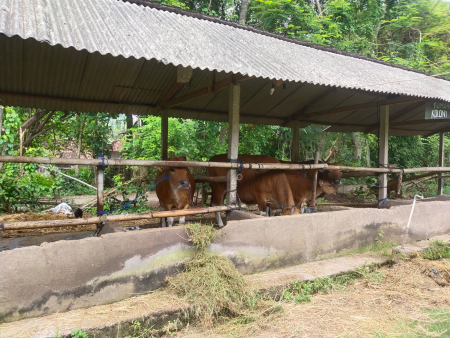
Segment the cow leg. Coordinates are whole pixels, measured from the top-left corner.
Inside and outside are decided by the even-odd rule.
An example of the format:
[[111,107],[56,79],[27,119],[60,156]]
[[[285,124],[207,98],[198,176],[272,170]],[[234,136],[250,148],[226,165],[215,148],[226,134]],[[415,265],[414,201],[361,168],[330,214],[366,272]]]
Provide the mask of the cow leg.
[[162,217],[164,218],[161,218],[161,221],[162,227],[166,227],[166,217]]
[[266,213],[267,217],[271,217],[271,210],[269,206],[266,206]]
[[185,216],[181,216],[179,219],[179,224],[185,224]]
[[260,215],[263,216],[268,216],[268,214],[269,214],[267,209],[269,209],[265,200],[263,199],[257,199],[257,202],[258,208],[260,211]]
[[174,221],[174,217],[167,217],[167,219],[168,227],[172,227]]

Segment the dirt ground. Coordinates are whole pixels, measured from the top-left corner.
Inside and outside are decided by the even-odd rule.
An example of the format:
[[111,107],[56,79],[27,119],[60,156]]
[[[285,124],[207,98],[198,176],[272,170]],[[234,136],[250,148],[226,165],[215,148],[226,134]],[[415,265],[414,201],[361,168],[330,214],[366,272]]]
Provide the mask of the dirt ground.
[[417,258],[402,260],[390,267],[381,268],[377,278],[359,279],[342,291],[335,291],[328,294],[319,294],[312,296],[311,302],[298,304],[288,302],[281,305],[282,310],[269,315],[265,314],[258,316],[256,321],[247,324],[241,319],[229,321],[211,330],[205,330],[195,327],[188,327],[178,332],[175,337],[179,338],[208,337],[255,337],[259,338],[342,337],[450,337],[450,260],[432,261]]

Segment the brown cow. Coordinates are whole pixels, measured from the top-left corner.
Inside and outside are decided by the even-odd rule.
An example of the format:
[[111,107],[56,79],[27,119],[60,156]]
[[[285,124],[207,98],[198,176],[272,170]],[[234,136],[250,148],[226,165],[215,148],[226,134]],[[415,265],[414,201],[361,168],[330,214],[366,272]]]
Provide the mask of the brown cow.
[[[278,209],[282,209],[282,215],[288,215],[294,213],[294,201],[290,187],[284,172],[280,170],[257,170],[256,164],[254,169],[244,169],[240,171],[242,178],[238,183],[237,190],[237,194],[241,202],[248,204],[257,204],[261,214],[265,213],[268,208]],[[211,205],[223,205],[226,188],[226,183],[211,182],[210,184],[212,191]],[[273,157],[262,155],[238,155],[238,160],[247,163],[280,163],[277,159]],[[207,168],[207,176],[227,176],[227,168]],[[214,155],[210,160],[212,162],[227,162],[227,154]],[[222,221],[218,219],[219,225]]]
[[[302,203],[307,202],[311,200],[313,180],[299,175],[287,175],[287,178],[292,191],[293,196],[296,204],[296,208],[301,209]],[[316,198],[323,193],[330,194],[336,194],[336,190],[328,179],[318,179],[317,183],[316,194]]]
[[[190,206],[195,189],[195,180],[188,168],[164,167],[158,169],[158,173],[156,179],[157,184],[156,187],[156,193],[162,207],[165,211],[186,209]],[[177,158],[169,158],[168,161],[186,161],[186,157],[179,157]],[[168,217],[167,220],[168,226],[171,227],[173,223],[173,217]],[[162,227],[166,227],[166,219],[162,217]],[[185,220],[184,216],[180,218],[179,223],[184,224]]]
[[[333,186],[337,192],[342,176],[342,171],[338,170],[330,170],[326,168],[318,171],[318,179],[326,180],[327,178],[331,182]],[[306,169],[304,170],[287,170],[285,174],[292,175],[302,175],[306,178],[313,179],[315,170],[311,169]],[[293,162],[281,161],[281,163],[304,164],[314,164],[314,160],[309,160],[311,161],[306,161],[298,163],[297,162]],[[336,166],[340,166],[340,163],[326,163],[329,165]]]

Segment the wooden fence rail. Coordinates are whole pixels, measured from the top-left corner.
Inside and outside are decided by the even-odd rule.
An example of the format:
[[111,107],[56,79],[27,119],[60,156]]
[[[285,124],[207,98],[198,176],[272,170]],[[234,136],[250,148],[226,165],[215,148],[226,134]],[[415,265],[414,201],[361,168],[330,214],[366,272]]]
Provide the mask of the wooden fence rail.
[[[138,214],[111,215],[106,217],[106,221],[122,221],[137,220],[167,217],[174,217],[210,213],[230,210],[230,208],[226,206],[214,206],[215,207],[185,209],[183,210],[165,211],[160,211]],[[54,220],[32,221],[5,223],[0,223],[0,230],[10,230],[29,229],[55,227],[74,226],[82,225],[97,224],[101,222],[104,216],[97,216],[84,219],[70,219]]]

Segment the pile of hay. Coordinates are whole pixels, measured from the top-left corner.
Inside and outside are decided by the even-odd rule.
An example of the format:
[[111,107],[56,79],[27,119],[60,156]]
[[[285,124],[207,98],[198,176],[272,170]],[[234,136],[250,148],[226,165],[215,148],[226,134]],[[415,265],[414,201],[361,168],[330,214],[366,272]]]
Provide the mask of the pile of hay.
[[[96,229],[96,224],[90,224],[88,225],[69,226],[59,227],[38,228],[32,229],[14,229],[4,230],[0,232],[0,238],[24,237],[27,236],[35,236],[53,233],[67,232],[78,231],[92,231]],[[53,213],[45,213],[39,214],[28,212],[29,213],[7,214],[0,217],[0,223],[12,223],[28,221],[58,220],[65,219],[69,219],[74,217],[72,215],[68,216],[63,214]],[[85,217],[89,217],[86,214]]]
[[195,251],[193,257],[185,264],[185,271],[174,277],[167,278],[168,285],[168,289],[185,299],[193,308],[193,315],[206,327],[210,327],[216,319],[225,316],[236,316],[245,314],[249,310],[255,308],[257,301],[256,292],[252,290],[243,277],[236,269],[231,261],[227,258],[214,253],[208,252],[207,248],[217,235],[216,230],[211,226],[197,223],[185,225],[191,242],[195,245]]
[[45,214],[38,214],[30,212],[27,213],[11,214],[1,216],[0,218],[0,222],[7,223],[11,223],[29,221],[55,220],[65,219],[69,218],[69,217],[63,214],[57,214],[53,213]]

